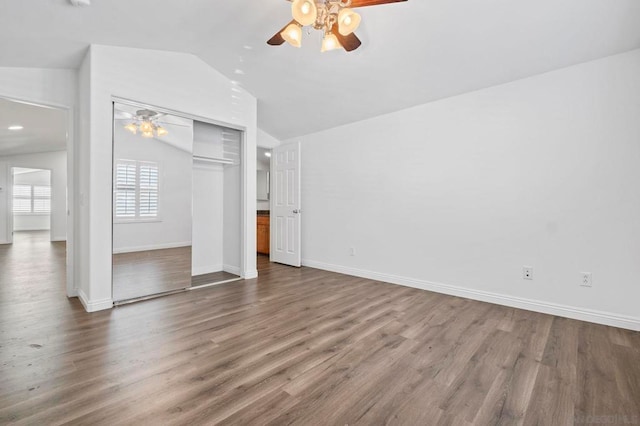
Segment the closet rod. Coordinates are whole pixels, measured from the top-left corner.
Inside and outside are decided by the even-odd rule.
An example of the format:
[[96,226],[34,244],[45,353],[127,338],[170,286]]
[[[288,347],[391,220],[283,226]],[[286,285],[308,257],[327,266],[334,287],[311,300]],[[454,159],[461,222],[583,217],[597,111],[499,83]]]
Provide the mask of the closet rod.
[[233,160],[224,159],[220,158],[209,157],[193,155],[193,159],[196,160],[208,162],[212,162],[226,164],[234,164]]

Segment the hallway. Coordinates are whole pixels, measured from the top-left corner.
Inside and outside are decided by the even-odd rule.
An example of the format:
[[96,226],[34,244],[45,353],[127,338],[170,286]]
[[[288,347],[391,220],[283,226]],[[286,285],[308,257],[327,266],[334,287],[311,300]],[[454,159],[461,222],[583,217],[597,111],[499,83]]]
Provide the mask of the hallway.
[[65,258],[66,242],[50,242],[50,231],[22,231],[14,233],[14,244],[0,245],[0,306],[2,310],[2,316],[6,315],[10,309],[25,309],[24,304],[45,302],[49,304],[58,299],[66,302],[65,288],[66,278]]

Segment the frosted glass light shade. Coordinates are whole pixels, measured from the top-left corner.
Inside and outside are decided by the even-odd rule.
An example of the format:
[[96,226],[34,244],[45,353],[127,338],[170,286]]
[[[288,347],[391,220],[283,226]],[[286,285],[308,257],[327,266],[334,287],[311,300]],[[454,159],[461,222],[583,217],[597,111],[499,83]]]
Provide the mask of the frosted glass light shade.
[[134,134],[136,134],[138,129],[136,125],[133,123],[127,124],[129,125],[124,126],[124,128]]
[[317,7],[314,0],[294,0],[292,4],[292,14],[294,19],[303,26],[310,25],[316,21],[317,17]]
[[346,36],[354,32],[359,26],[361,21],[361,17],[359,14],[348,8],[344,8],[339,12],[338,17],[339,33],[344,36]]
[[322,43],[321,52],[324,52],[336,49],[342,47],[337,38],[334,34],[330,33],[326,33],[323,39]]
[[168,134],[168,131],[164,128],[162,126],[158,126],[156,130],[157,136],[162,137],[160,136],[164,136]]
[[302,28],[296,23],[291,23],[293,24],[288,25],[285,29],[281,34],[282,38],[286,41],[291,45],[295,47],[301,47],[302,32]]
[[140,125],[139,130],[144,133],[151,132],[153,131],[153,127],[151,123],[147,121],[143,121]]

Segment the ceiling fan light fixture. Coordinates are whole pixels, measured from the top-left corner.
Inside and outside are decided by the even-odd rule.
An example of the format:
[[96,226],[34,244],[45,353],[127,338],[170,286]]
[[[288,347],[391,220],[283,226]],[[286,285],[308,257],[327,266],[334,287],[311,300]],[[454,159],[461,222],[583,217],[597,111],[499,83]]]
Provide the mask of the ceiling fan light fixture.
[[292,14],[294,19],[303,26],[312,25],[316,21],[318,14],[317,7],[314,0],[294,0],[292,4]]
[[153,138],[154,136],[154,135],[153,131],[148,131],[150,132],[143,132],[142,135],[144,138]]
[[300,25],[296,23],[292,23],[285,28],[285,29],[281,34],[282,38],[286,41],[291,45],[298,48],[301,47],[302,33],[302,29]]
[[133,134],[137,134],[138,128],[135,123],[131,123],[123,127],[129,131]]
[[345,8],[339,11],[338,18],[339,33],[344,36],[346,36],[354,32],[359,26],[361,22],[361,17],[359,14],[348,8]]
[[158,137],[164,136],[168,134],[168,131],[164,128],[162,126],[158,126],[156,129],[156,133]]
[[153,126],[151,123],[151,122],[145,120],[140,124],[139,129],[143,134],[151,132],[152,134],[153,132]]
[[326,32],[324,37],[322,41],[321,52],[325,52],[337,49],[342,47],[334,33],[328,32]]

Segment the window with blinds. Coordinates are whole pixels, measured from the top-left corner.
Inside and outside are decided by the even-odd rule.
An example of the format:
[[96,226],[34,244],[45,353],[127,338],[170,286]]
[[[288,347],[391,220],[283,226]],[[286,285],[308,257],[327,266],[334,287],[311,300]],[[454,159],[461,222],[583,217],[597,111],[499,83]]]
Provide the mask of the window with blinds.
[[115,218],[125,221],[131,221],[157,218],[159,213],[159,176],[158,165],[152,162],[129,160],[118,160],[116,164],[114,180],[114,214]]
[[13,186],[13,214],[51,214],[51,186],[35,185],[17,184]]

